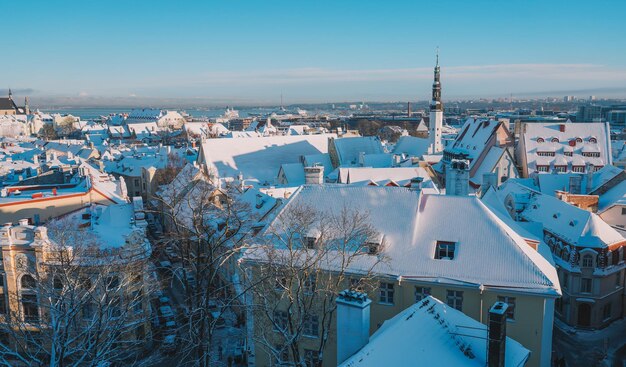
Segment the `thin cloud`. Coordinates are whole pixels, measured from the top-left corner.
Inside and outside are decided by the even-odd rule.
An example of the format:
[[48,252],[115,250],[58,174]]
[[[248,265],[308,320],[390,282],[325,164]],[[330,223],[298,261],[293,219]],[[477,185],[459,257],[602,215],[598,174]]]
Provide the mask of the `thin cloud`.
[[[239,72],[212,72],[204,73],[195,83],[212,85],[231,84],[235,83],[239,85],[317,83],[340,82],[367,82],[390,81],[423,80],[432,79],[433,68],[429,67],[416,68],[343,70],[316,68],[304,68],[283,70]],[[529,79],[549,80],[611,81],[626,80],[626,69],[610,68],[602,65],[588,64],[497,64],[493,65],[442,67],[442,78],[449,81],[460,80]]]

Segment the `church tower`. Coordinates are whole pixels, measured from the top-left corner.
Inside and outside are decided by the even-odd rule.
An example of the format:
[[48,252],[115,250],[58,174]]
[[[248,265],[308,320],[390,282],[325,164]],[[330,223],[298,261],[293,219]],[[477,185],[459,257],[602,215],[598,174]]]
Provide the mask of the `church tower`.
[[430,105],[429,137],[430,141],[430,154],[437,154],[443,151],[441,139],[442,135],[443,115],[443,105],[441,101],[440,67],[438,62],[439,56],[437,50],[436,63],[434,71],[434,80],[432,90],[432,99]]

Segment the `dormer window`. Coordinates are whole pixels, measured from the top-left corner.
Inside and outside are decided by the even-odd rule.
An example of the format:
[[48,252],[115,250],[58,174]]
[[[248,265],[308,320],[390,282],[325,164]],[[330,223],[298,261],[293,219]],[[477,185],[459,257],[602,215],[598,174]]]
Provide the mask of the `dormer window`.
[[373,239],[366,243],[367,247],[368,254],[373,255],[379,254],[381,251],[383,246],[384,240],[384,236],[380,236],[377,238]]
[[456,244],[455,242],[443,241],[437,241],[435,255],[435,259],[453,260],[455,256]]
[[590,143],[597,143],[597,139],[594,137],[590,137],[589,140]]
[[582,138],[578,137],[575,139],[576,143],[581,143],[583,142]]
[[537,143],[543,143],[546,141],[542,138],[540,137],[536,139]]
[[557,138],[552,138],[551,141],[553,143],[559,143],[559,139]]
[[585,268],[592,268],[593,266],[593,257],[591,254],[587,254],[582,257],[582,267]]
[[307,249],[316,249],[317,239],[316,237],[308,236],[304,238],[305,245]]

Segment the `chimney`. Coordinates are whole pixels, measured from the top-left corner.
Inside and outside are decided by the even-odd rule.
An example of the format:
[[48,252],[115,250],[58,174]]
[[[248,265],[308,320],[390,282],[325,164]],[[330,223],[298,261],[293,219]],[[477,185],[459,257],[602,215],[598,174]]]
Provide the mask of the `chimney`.
[[358,164],[360,167],[364,167],[365,165],[365,152],[359,152],[358,159]]
[[453,159],[448,166],[446,170],[446,195],[463,196],[467,196],[469,193],[469,161],[465,159]]
[[593,188],[593,181],[594,165],[590,163],[589,162],[586,166],[586,194],[590,194]]
[[422,190],[423,177],[415,177],[410,180],[410,190],[412,191],[416,191],[418,192]]
[[400,165],[402,158],[403,157],[399,154],[395,154],[392,156],[393,160],[393,167],[398,167]]
[[578,195],[582,193],[581,188],[582,180],[582,176],[577,174],[574,174],[569,177],[569,193],[571,194]]
[[560,124],[559,127],[559,131],[561,132],[565,132],[565,124]]
[[369,342],[370,316],[370,308],[371,300],[368,299],[366,294],[348,290],[341,291],[336,299],[337,307],[337,365],[342,363],[361,349]]
[[491,172],[489,173],[484,173],[481,188],[481,195],[484,195],[490,187],[498,188],[498,176],[497,172]]
[[255,207],[258,209],[259,209],[263,206],[264,202],[263,197],[261,194],[257,194],[256,197],[256,203]]
[[324,183],[324,167],[317,163],[312,166],[306,167],[304,168],[305,172],[305,184],[311,184],[320,185]]
[[509,304],[502,302],[496,302],[489,311],[488,333],[487,352],[487,367],[504,367],[505,363],[506,328],[507,310]]

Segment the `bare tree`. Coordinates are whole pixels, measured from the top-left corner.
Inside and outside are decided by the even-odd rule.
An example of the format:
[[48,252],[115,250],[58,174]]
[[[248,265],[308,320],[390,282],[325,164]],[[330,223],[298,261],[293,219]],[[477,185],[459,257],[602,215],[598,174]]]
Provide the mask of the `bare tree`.
[[49,225],[51,241],[44,234],[42,238],[42,253],[37,264],[33,264],[20,279],[17,291],[9,295],[10,309],[2,326],[3,337],[0,341],[0,363],[6,365],[47,366],[99,366],[124,361],[129,365],[138,365],[138,356],[150,330],[146,327],[150,313],[147,298],[150,291],[148,284],[143,278],[145,274],[146,253],[141,251],[115,251],[103,250],[98,238],[88,231],[81,230],[75,222],[70,220],[60,220]]
[[220,359],[219,352],[213,342],[216,329],[222,325],[226,312],[241,320],[241,316],[239,296],[241,292],[235,288],[238,283],[236,278],[235,265],[238,256],[245,247],[244,239],[252,233],[256,219],[249,204],[240,200],[241,191],[234,185],[214,186],[209,178],[202,173],[187,166],[161,194],[160,205],[165,227],[165,238],[160,247],[176,259],[172,273],[172,291],[184,312],[179,334],[181,341],[179,351],[180,356],[179,363],[197,366],[209,366],[215,361]]
[[247,281],[256,285],[250,288],[252,293],[251,306],[255,329],[254,336],[256,345],[261,347],[275,364],[284,363],[300,366],[321,366],[324,359],[324,352],[330,339],[336,308],[335,299],[339,291],[349,288],[367,291],[373,284],[373,268],[386,259],[381,254],[383,240],[369,222],[369,214],[344,207],[334,212],[320,212],[307,205],[294,205],[286,208],[259,239],[259,247],[246,254],[243,262]]

